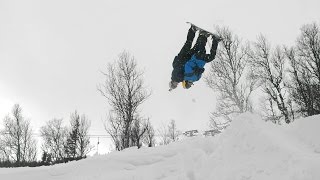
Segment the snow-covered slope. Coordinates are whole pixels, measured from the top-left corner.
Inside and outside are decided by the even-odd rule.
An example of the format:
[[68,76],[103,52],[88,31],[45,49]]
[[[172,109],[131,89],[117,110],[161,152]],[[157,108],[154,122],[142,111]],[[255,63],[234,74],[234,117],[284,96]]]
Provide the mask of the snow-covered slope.
[[145,148],[138,150],[134,148],[127,149],[121,152],[114,152],[104,156],[96,156],[81,161],[47,167],[31,168],[5,169],[0,169],[0,178],[6,180],[33,180],[37,179],[42,180],[57,180],[55,179],[68,180],[72,179],[79,180],[196,180],[250,180],[316,180],[320,179],[320,130],[320,116],[315,116],[297,120],[293,123],[289,125],[280,126],[262,121],[260,117],[250,114],[242,114],[232,122],[231,126],[221,134],[215,137],[199,137],[189,138],[169,145],[152,148]]

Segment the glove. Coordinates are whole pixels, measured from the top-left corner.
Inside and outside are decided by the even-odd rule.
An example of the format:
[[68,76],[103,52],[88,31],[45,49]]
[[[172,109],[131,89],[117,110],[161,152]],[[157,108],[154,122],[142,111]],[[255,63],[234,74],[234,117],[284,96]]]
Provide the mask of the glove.
[[171,81],[169,83],[169,88],[171,89],[175,89],[177,87],[178,83],[179,82]]

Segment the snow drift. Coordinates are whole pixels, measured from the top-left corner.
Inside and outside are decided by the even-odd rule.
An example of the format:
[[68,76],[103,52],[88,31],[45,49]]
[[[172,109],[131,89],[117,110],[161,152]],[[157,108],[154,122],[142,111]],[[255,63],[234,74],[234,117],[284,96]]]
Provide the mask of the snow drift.
[[47,167],[32,168],[0,169],[0,178],[6,180],[18,180],[22,179],[29,180],[44,179],[49,180],[54,179],[69,180],[71,179],[80,180],[84,179],[101,180],[212,180],[216,179],[223,180],[281,180],[316,180],[320,179],[320,131],[318,130],[320,126],[320,115],[316,116],[299,119],[289,125],[278,126],[271,123],[262,121],[259,116],[251,114],[242,114],[234,120],[230,126],[222,133],[214,137],[200,137],[188,138],[178,142],[165,146],[161,146],[153,148],[143,148],[138,150],[134,148],[127,149],[121,152],[115,152],[102,156],[96,156],[81,161]]

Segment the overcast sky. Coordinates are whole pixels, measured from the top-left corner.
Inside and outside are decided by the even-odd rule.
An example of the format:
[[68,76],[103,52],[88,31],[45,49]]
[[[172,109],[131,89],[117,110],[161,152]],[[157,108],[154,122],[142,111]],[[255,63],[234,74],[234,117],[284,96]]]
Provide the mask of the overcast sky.
[[162,123],[167,124],[171,119],[175,120],[180,130],[201,129],[206,129],[210,111],[214,110],[216,94],[206,86],[202,79],[189,90],[185,90],[180,87],[172,92],[168,92],[168,84],[170,80],[172,68],[171,64],[175,55],[179,52],[186,38],[187,31],[190,26],[184,22],[189,21],[214,32],[214,25],[227,26],[244,40],[254,41],[260,33],[264,34],[273,45],[292,45],[295,41],[303,24],[315,22],[320,23],[320,0],[244,0],[240,1],[234,0],[164,0],[160,1],[140,0],[94,0],[90,1],[80,0],[57,0],[53,1],[39,0],[0,0],[0,115],[1,123],[4,116],[10,112],[13,105],[18,102],[22,107],[25,115],[31,120],[32,125],[36,131],[47,121],[53,118],[64,118],[67,123],[70,113],[76,110],[87,115],[92,122],[91,134],[106,134],[101,125],[108,109],[107,101],[97,92],[97,85],[105,79],[100,72],[105,70],[108,62],[113,62],[124,49],[136,58],[139,67],[145,71],[145,83],[153,92],[152,96],[143,105],[142,114],[151,118],[151,122],[157,127]]

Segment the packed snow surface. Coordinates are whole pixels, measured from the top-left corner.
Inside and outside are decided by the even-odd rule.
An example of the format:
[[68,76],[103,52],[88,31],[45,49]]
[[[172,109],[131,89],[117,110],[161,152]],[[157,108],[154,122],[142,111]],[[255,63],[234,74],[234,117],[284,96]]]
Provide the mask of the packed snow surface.
[[169,145],[143,149],[130,148],[120,152],[113,152],[107,155],[95,156],[80,161],[46,167],[30,168],[6,168],[0,169],[0,174],[1,180],[58,180],[149,180],[251,180],[320,180],[320,115],[299,119],[288,125],[279,126],[271,123],[262,121],[259,116],[251,114],[242,114],[234,120],[230,126],[222,133],[214,137],[199,137],[187,138]]

